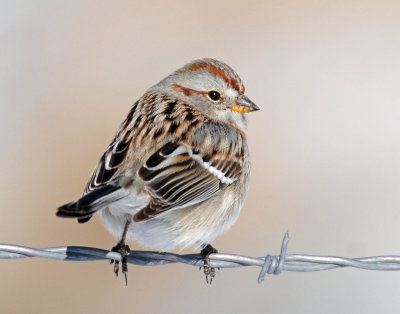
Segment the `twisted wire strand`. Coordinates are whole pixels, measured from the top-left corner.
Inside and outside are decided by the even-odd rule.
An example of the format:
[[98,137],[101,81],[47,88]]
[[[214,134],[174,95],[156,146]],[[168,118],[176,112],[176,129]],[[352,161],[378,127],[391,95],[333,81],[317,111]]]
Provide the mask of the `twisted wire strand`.
[[[333,256],[323,256],[292,254],[287,254],[289,239],[289,234],[286,232],[282,242],[280,255],[271,255],[269,254],[264,257],[250,257],[241,255],[221,253],[210,254],[210,263],[212,267],[221,268],[227,268],[251,266],[262,267],[258,277],[258,282],[261,283],[267,274],[272,274],[277,275],[284,271],[305,272],[320,271],[343,267],[351,267],[369,270],[392,271],[400,270],[400,256],[379,256],[355,258],[349,258]],[[120,254],[97,248],[76,246],[54,247],[39,249],[16,245],[8,244],[0,244],[0,259],[15,259],[35,257],[58,260],[71,261],[121,260]],[[143,266],[153,266],[164,265],[174,263],[179,263],[197,266],[203,266],[203,257],[199,254],[179,254],[163,252],[141,251],[131,251],[128,257],[128,263]]]

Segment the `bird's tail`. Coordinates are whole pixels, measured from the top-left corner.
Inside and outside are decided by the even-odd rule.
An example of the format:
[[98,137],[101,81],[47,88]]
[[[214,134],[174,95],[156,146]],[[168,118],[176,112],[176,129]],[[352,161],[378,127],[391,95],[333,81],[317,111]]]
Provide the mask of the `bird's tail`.
[[126,194],[123,188],[111,185],[106,185],[93,191],[72,202],[63,205],[58,208],[56,214],[58,217],[77,218],[79,223],[83,223],[89,221],[95,212],[111,203],[123,198]]

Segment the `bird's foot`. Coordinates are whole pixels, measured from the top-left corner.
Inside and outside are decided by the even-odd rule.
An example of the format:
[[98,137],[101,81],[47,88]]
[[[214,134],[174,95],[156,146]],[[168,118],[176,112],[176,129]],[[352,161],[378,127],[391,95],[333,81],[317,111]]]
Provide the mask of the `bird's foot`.
[[[127,287],[127,273],[128,271],[127,258],[129,254],[130,250],[129,246],[125,244],[126,243],[122,240],[117,243],[117,245],[112,248],[111,251],[119,253],[121,256],[121,263],[122,273],[125,277],[125,282]],[[114,272],[116,276],[117,277],[118,277],[119,271],[119,264],[120,262],[116,260],[111,260],[110,263],[113,264],[114,262]]]
[[213,247],[209,244],[207,244],[202,250],[200,254],[202,255],[203,259],[203,272],[204,272],[207,284],[211,285],[216,273],[215,268],[210,266],[210,260],[209,256],[214,253],[218,253],[218,251]]

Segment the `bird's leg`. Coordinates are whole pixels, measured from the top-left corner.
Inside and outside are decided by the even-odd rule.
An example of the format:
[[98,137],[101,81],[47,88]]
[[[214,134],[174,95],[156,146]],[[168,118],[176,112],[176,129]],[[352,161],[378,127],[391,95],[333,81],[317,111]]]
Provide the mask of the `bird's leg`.
[[210,264],[210,257],[209,259],[210,254],[214,253],[218,253],[218,252],[214,247],[209,244],[201,246],[204,247],[200,253],[202,255],[204,263],[203,264],[203,270],[206,277],[206,282],[210,284],[211,286],[212,282],[212,281],[215,276],[215,268],[211,267]]
[[[129,246],[125,244],[125,240],[128,228],[131,222],[131,218],[126,222],[121,239],[117,244],[117,245],[112,248],[111,251],[115,252],[120,253],[121,257],[122,275],[124,273],[126,286],[127,286],[127,275],[128,269],[127,262],[127,258],[129,254],[130,250]],[[119,261],[115,260],[111,260],[111,263],[114,263],[114,272],[117,277],[118,277],[119,269]]]

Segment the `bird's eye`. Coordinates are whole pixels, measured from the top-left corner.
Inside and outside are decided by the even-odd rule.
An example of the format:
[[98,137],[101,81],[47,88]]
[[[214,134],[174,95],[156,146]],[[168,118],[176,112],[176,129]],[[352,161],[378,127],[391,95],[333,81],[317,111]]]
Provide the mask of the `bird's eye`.
[[216,91],[210,91],[208,94],[209,98],[214,101],[216,101],[220,99],[221,97],[220,93]]

